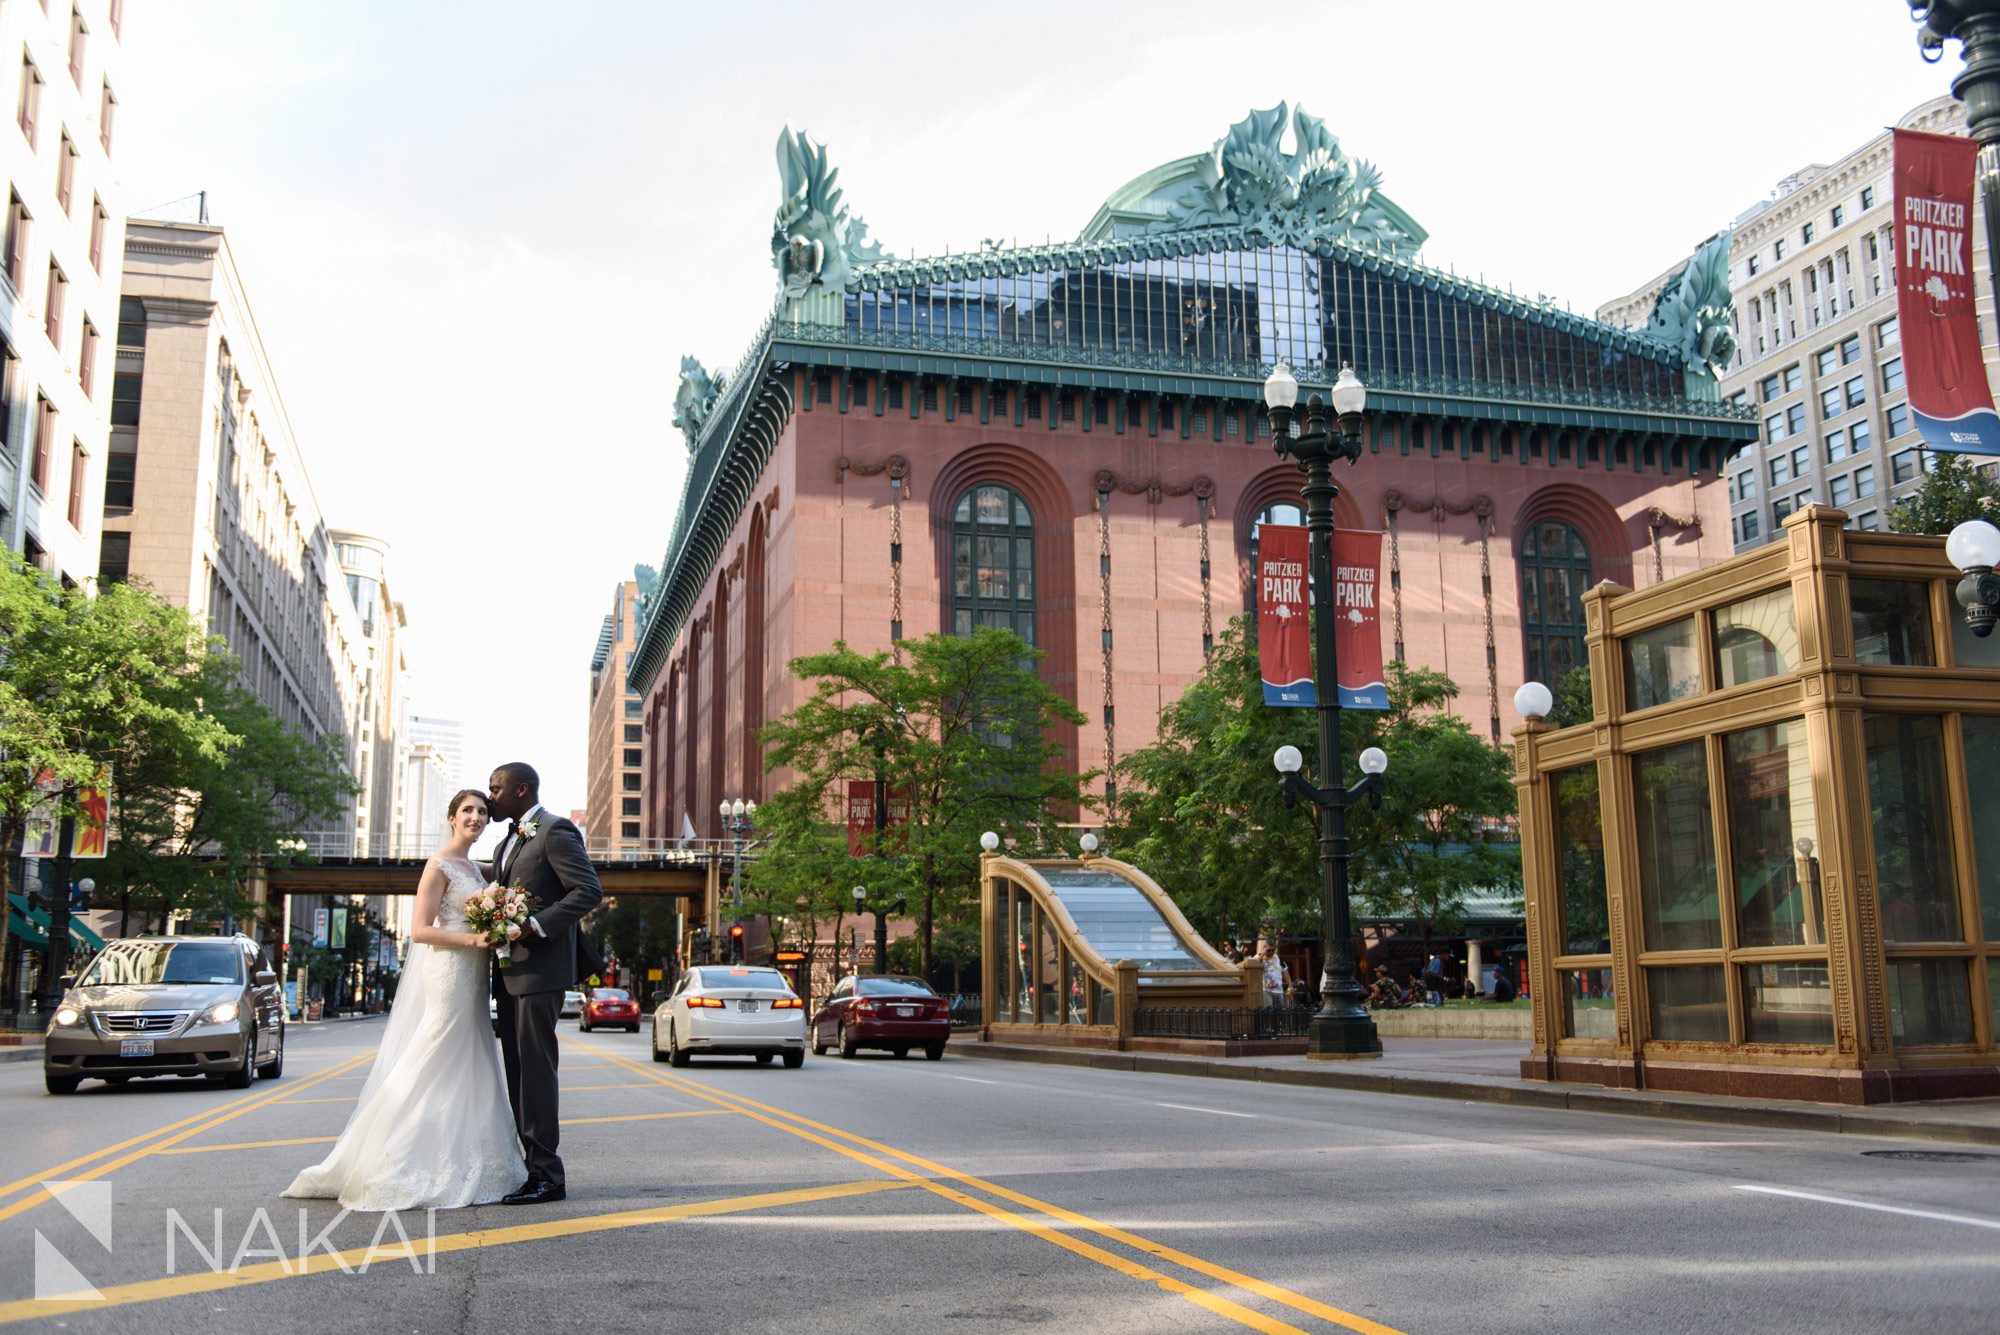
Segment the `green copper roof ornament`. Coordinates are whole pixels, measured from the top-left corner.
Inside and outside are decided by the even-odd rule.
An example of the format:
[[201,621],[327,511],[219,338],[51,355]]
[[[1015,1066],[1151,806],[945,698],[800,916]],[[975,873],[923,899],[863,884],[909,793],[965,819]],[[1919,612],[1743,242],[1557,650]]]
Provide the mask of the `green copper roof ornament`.
[[1720,400],[1720,382],[1736,354],[1736,341],[1732,326],[1733,300],[1730,285],[1730,249],[1734,229],[1725,229],[1702,244],[1686,264],[1665,282],[1643,333],[1675,348],[1683,360],[1688,397],[1708,401]]
[[818,283],[838,293],[856,266],[891,258],[867,238],[867,224],[847,210],[825,147],[787,125],[777,138],[776,155],[781,177],[782,200],[774,215],[771,249],[785,298],[802,298]]
[[703,431],[725,387],[724,376],[712,376],[697,358],[684,355],[681,360],[681,376],[675,400],[672,424],[683,432],[690,454],[697,448]]
[[[1379,249],[1404,259],[1413,255],[1423,238],[1405,229],[1401,214],[1376,198],[1382,175],[1373,164],[1348,157],[1322,120],[1282,102],[1275,108],[1253,112],[1234,125],[1201,163],[1197,176],[1170,204],[1166,215],[1150,224],[1149,231],[1175,231],[1214,226],[1237,226],[1275,242],[1307,246],[1327,239]],[[1282,142],[1288,123],[1294,132],[1295,150],[1285,153]]]

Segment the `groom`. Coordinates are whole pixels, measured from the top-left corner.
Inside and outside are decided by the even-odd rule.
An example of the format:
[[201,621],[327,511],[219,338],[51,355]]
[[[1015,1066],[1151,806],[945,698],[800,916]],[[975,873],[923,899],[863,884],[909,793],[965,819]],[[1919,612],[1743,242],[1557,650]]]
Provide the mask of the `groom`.
[[602,889],[576,825],[540,806],[538,773],[528,764],[513,761],[493,771],[488,785],[492,818],[512,822],[491,866],[494,882],[528,891],[531,914],[507,968],[497,968],[494,992],[509,1096],[530,1174],[522,1189],[502,1199],[509,1204],[541,1204],[566,1198],[564,1167],[557,1151],[559,1140],[556,1029],[563,993],[578,982],[579,922],[602,899]]

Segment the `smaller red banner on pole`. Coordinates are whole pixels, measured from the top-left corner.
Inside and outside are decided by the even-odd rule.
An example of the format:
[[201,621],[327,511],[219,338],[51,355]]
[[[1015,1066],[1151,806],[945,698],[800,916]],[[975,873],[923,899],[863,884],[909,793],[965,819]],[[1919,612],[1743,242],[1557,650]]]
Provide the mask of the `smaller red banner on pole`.
[[[874,837],[876,812],[875,783],[871,780],[848,780],[846,797],[846,821],[850,856],[872,856],[876,851]],[[910,813],[907,793],[891,789],[886,801],[887,823],[881,850],[885,855],[900,855],[907,852],[907,827]]]
[[1259,524],[1256,570],[1258,652],[1266,706],[1312,708],[1317,704],[1312,668],[1308,608],[1308,531],[1305,527]]
[[1973,262],[1973,192],[1977,146],[1969,138],[1898,129],[1893,132],[1897,309],[1909,409],[1924,442],[1931,450],[2000,454],[2000,413],[1995,412],[1976,315],[1977,276]]
[[1342,529],[1334,534],[1336,646],[1340,703],[1346,709],[1385,710],[1389,709],[1380,631],[1379,596],[1382,533]]

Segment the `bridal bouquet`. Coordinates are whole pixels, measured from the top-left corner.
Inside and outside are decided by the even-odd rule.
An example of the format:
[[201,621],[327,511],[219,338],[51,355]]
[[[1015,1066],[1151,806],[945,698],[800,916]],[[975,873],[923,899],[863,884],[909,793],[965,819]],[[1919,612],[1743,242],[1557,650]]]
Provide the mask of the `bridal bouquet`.
[[465,905],[466,915],[472,930],[484,936],[494,947],[499,967],[510,967],[513,945],[521,936],[530,913],[527,895],[524,890],[493,884],[470,896]]

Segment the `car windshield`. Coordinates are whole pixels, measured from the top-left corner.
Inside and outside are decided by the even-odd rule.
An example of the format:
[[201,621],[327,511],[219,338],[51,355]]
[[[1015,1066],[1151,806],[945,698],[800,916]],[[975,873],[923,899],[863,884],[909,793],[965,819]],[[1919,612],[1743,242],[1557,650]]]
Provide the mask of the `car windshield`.
[[102,952],[81,981],[86,985],[209,984],[233,984],[242,982],[242,950],[235,945],[219,942],[145,942],[113,944]]
[[859,995],[872,996],[901,995],[927,997],[936,997],[935,991],[920,980],[909,978],[887,977],[871,977],[858,980]]
[[592,998],[599,1001],[610,1000],[621,1001],[630,999],[630,993],[622,989],[600,988],[593,991]]
[[784,976],[775,970],[758,968],[732,968],[704,967],[696,970],[702,988],[748,988],[790,991],[790,985]]

